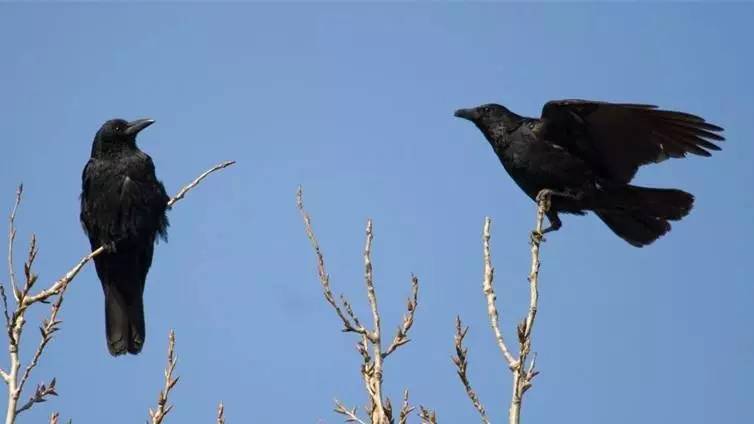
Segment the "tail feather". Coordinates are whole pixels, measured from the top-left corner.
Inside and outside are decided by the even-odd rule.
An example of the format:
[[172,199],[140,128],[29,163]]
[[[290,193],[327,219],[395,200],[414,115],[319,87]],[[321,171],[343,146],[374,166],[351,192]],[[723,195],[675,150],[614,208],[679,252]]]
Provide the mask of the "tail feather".
[[116,356],[127,353],[136,354],[141,351],[145,338],[145,327],[142,296],[140,294],[135,296],[124,296],[115,285],[108,285],[105,291],[105,306],[106,330],[108,349],[111,355]]
[[694,196],[681,190],[648,188],[627,185],[623,187],[605,190],[602,197],[599,201],[600,205],[595,211],[602,221],[617,235],[625,240],[633,246],[640,247],[650,244],[671,230],[671,226],[669,222],[679,220],[688,214],[693,206]]

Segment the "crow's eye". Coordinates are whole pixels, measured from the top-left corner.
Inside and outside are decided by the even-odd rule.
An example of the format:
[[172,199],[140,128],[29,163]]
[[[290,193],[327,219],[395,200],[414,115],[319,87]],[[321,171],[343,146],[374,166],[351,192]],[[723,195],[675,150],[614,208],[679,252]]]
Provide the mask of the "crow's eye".
[[488,107],[484,107],[482,111],[485,113],[488,113],[492,110]]

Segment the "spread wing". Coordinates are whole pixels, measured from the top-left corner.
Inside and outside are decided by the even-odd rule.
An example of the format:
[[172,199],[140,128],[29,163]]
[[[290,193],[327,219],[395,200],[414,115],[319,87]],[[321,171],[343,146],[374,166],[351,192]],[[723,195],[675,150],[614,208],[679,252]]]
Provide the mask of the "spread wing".
[[641,165],[662,161],[670,157],[676,158],[683,157],[688,153],[703,156],[710,156],[709,150],[721,150],[718,146],[709,141],[723,141],[724,137],[716,133],[723,131],[721,127],[708,123],[701,117],[681,112],[662,110],[653,105],[612,103],[580,100],[549,101],[543,108],[541,119],[544,124],[542,134],[545,141],[560,146],[586,161],[605,177],[618,182],[628,183]]

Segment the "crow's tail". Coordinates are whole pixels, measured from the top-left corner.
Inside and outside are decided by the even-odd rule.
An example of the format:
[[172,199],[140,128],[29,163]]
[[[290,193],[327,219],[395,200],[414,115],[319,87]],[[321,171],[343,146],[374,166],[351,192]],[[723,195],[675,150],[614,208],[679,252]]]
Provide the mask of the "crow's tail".
[[110,354],[115,356],[127,353],[136,354],[141,351],[145,338],[145,326],[142,293],[123,293],[119,287],[111,282],[105,285],[105,308],[107,341]]
[[689,193],[680,190],[647,188],[628,185],[618,188],[606,189],[598,201],[599,206],[595,208],[595,212],[614,233],[632,245],[638,247],[650,244],[663,235],[670,231],[671,227],[669,221],[679,220],[689,213],[693,205],[694,197]]

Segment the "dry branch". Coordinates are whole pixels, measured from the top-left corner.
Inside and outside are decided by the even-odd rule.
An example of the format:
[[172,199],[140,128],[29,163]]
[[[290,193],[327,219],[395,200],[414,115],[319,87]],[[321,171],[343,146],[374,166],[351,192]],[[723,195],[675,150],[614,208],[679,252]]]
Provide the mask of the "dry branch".
[[[15,302],[15,310],[10,309],[4,285],[0,284],[0,293],[9,343],[10,364],[8,371],[0,369],[0,375],[8,387],[8,403],[5,424],[13,424],[20,413],[31,408],[34,404],[42,402],[55,393],[55,378],[48,384],[40,384],[27,402],[19,407],[18,402],[26,383],[56,331],[58,331],[60,322],[57,317],[62,305],[63,297],[68,286],[86,264],[104,251],[105,247],[99,247],[85,256],[59,279],[48,287],[35,294],[31,292],[37,280],[37,275],[33,273],[33,266],[38,251],[36,237],[32,236],[24,268],[24,286],[20,288],[17,280],[13,261],[16,233],[15,220],[22,198],[23,188],[21,184],[16,191],[15,202],[9,217],[8,248],[8,261],[10,285]],[[19,374],[22,364],[19,352],[25,323],[25,312],[35,303],[47,303],[52,296],[57,296],[52,304],[49,317],[40,326],[41,339],[38,346],[20,378]],[[234,164],[234,161],[227,161],[213,167],[182,188],[168,203],[169,208],[182,199],[205,178],[211,173]],[[58,420],[54,414],[50,421]]]
[[457,369],[457,373],[466,391],[467,395],[480,416],[484,424],[489,424],[490,422],[487,416],[486,411],[478,396],[472,387],[467,375],[467,370],[468,364],[467,355],[468,349],[463,346],[463,341],[468,331],[468,327],[463,327],[460,317],[456,317],[456,324],[455,344],[456,355],[452,359]]
[[157,407],[154,412],[150,407],[149,414],[152,424],[159,424],[163,423],[165,416],[172,410],[173,406],[168,404],[170,393],[177,383],[180,377],[173,377],[173,375],[177,361],[175,354],[175,334],[172,329],[169,334],[169,340],[167,361],[167,365],[164,374],[165,379],[164,386],[158,396]]
[[[361,367],[361,373],[368,397],[366,409],[371,424],[394,424],[393,409],[390,400],[383,396],[383,370],[384,360],[399,348],[409,342],[408,334],[413,324],[415,312],[418,305],[419,280],[412,274],[411,281],[412,293],[407,302],[407,311],[392,341],[385,351],[382,347],[381,318],[378,306],[378,300],[374,284],[371,255],[373,238],[373,225],[371,220],[367,221],[365,233],[365,244],[363,253],[364,265],[364,279],[373,322],[372,330],[364,327],[356,316],[350,303],[341,294],[339,303],[332,292],[322,252],[311,224],[311,218],[304,208],[301,187],[297,193],[297,205],[304,223],[306,232],[317,259],[317,269],[324,296],[344,325],[343,331],[357,333],[360,337],[356,347],[363,360]],[[340,401],[336,400],[335,412],[344,415],[346,422],[367,423],[358,416],[356,408],[347,408]],[[399,423],[406,423],[408,415],[415,409],[408,403],[408,391],[405,391],[398,415]]]
[[221,402],[218,407],[217,415],[216,424],[225,424],[224,411],[224,406],[222,402]]
[[[538,308],[538,275],[540,266],[539,255],[540,246],[543,241],[543,220],[550,206],[551,190],[542,190],[537,197],[537,209],[535,227],[531,237],[531,268],[528,279],[530,288],[529,310],[526,316],[517,326],[519,349],[517,358],[511,354],[499,326],[499,316],[494,288],[494,270],[491,259],[489,242],[491,221],[489,217],[485,218],[483,230],[483,251],[484,269],[483,290],[487,303],[487,312],[496,342],[513,376],[511,401],[509,408],[509,424],[519,424],[523,397],[525,393],[532,385],[533,380],[539,372],[535,370],[536,355],[532,355],[532,360],[528,360],[531,352],[532,332]],[[453,359],[460,379],[470,400],[485,424],[490,422],[484,408],[470,384],[467,375],[467,349],[463,347],[463,339],[468,328],[463,329],[459,318],[456,324],[455,349],[457,354]]]

